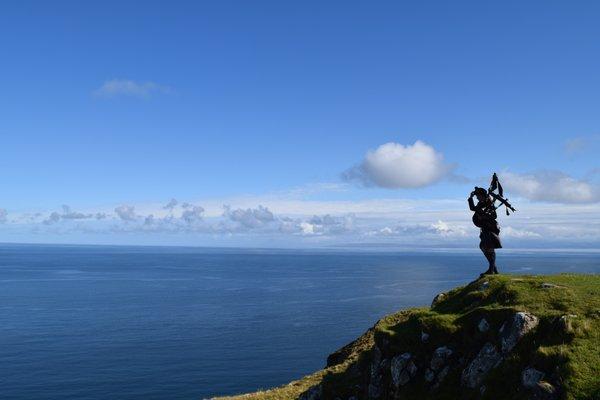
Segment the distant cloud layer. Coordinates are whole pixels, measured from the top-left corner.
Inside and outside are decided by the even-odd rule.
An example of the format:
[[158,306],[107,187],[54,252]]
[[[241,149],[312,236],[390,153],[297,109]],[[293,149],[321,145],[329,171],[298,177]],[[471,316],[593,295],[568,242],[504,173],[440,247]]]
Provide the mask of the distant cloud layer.
[[577,179],[558,171],[542,171],[534,173],[522,174],[506,172],[500,174],[501,180],[506,189],[530,200],[561,203],[592,203],[600,201],[600,187],[592,182]]
[[[119,243],[133,237],[177,243],[181,240],[192,245],[259,243],[263,246],[303,246],[349,244],[355,246],[454,247],[470,247],[476,249],[478,231],[471,222],[471,215],[465,199],[445,200],[426,200],[390,199],[350,201],[344,200],[319,201],[290,199],[285,196],[278,198],[268,197],[230,199],[237,207],[226,206],[219,200],[207,200],[204,206],[174,199],[166,203],[120,205],[109,211],[105,209],[88,209],[81,212],[64,205],[61,210],[42,213],[12,213],[7,221],[5,210],[0,209],[0,234],[11,239],[11,233],[28,233],[33,240],[41,234],[55,239],[67,235],[89,235],[106,238]],[[520,246],[567,246],[578,243],[582,246],[596,246],[600,241],[600,202],[582,202],[580,197],[573,198],[562,193],[557,198],[573,204],[559,204],[555,201],[547,204],[521,199],[516,202],[518,212],[508,217],[502,213],[499,217],[502,237],[507,239],[507,247]],[[500,177],[514,194],[523,193],[548,200],[549,196],[537,186],[542,182],[566,182],[580,192],[580,182],[560,174],[512,175]]]
[[[62,213],[58,212],[53,212],[42,222],[47,225],[51,225],[60,221],[61,220],[82,220],[92,218],[95,216],[92,214],[87,214],[79,212],[72,210],[70,206],[66,205],[62,205]],[[101,219],[102,217],[98,214],[96,214],[96,219]]]
[[132,80],[118,79],[112,79],[106,81],[97,89],[92,93],[96,96],[107,98],[111,98],[119,96],[125,96],[143,98],[147,98],[155,94],[167,94],[172,92],[172,90],[169,86],[160,85],[154,82],[137,82]]
[[273,213],[267,208],[260,205],[255,209],[232,209],[227,205],[223,207],[225,208],[224,216],[228,218],[232,221],[237,222],[242,226],[249,229],[254,229],[259,228],[275,220]]
[[121,220],[126,221],[134,221],[138,218],[135,212],[135,207],[130,205],[123,205],[116,207],[114,210],[117,215]]
[[416,188],[428,186],[437,182],[451,173],[453,167],[446,163],[442,154],[429,145],[421,141],[417,141],[411,145],[404,145],[392,142],[381,145],[377,149],[368,151],[363,161],[358,165],[350,169],[343,174],[344,179],[361,183],[366,186],[375,186],[392,189],[405,188]]

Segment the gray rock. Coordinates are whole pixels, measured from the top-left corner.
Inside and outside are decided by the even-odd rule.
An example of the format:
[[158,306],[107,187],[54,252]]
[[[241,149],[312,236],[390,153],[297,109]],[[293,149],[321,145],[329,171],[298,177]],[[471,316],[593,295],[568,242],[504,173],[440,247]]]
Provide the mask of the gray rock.
[[436,382],[433,387],[433,389],[436,389],[443,381],[447,375],[450,369],[450,366],[446,365],[438,374],[437,377]]
[[383,392],[382,360],[382,356],[381,352],[377,346],[374,346],[373,351],[373,358],[371,362],[370,369],[370,378],[368,388],[368,399],[376,399],[382,396]]
[[428,382],[432,382],[433,381],[435,377],[435,373],[431,370],[429,368],[425,371],[424,375],[424,379]]
[[391,359],[390,369],[392,380],[393,385],[397,388],[404,385],[408,383],[412,377],[414,377],[417,371],[417,367],[412,360],[412,355],[409,353],[404,353]]
[[490,284],[489,281],[485,281],[480,285],[479,289],[480,291],[484,291],[488,289]]
[[445,346],[436,349],[431,360],[430,364],[430,368],[434,371],[436,371],[446,364],[448,360],[453,353],[452,350]]
[[564,315],[559,318],[558,322],[558,326],[561,331],[565,334],[568,334],[573,332],[572,320],[578,316],[576,315],[568,314],[570,315]]
[[434,298],[432,302],[431,307],[433,307],[438,304],[446,298],[446,294],[444,293],[438,293]]
[[542,283],[541,286],[541,288],[547,289],[556,288],[560,286],[550,283]]
[[475,388],[480,385],[487,373],[501,362],[503,358],[494,345],[488,342],[481,349],[477,355],[463,371],[461,377],[461,384],[470,388]]
[[479,323],[478,326],[479,331],[481,332],[485,332],[489,330],[489,324],[485,318],[482,318]]
[[522,337],[536,327],[539,322],[538,318],[531,314],[524,312],[517,312],[510,321],[504,323],[500,329],[500,335],[501,351],[506,354],[511,351]]
[[322,397],[322,389],[321,385],[314,385],[301,394],[298,398],[298,400],[320,400]]
[[529,367],[522,371],[521,377],[521,381],[524,387],[531,389],[537,386],[538,382],[540,382],[544,377],[544,373],[534,368]]
[[534,394],[533,399],[538,400],[554,400],[558,398],[558,392],[556,388],[551,384],[545,381],[539,381],[534,389]]
[[421,334],[421,341],[424,343],[428,342],[430,335],[427,333],[422,331]]

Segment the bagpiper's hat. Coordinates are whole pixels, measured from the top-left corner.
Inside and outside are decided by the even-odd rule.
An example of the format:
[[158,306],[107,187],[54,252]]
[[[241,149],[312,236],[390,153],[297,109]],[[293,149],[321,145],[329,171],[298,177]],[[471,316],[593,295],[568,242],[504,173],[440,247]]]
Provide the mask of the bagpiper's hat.
[[487,190],[483,188],[479,187],[475,187],[475,188],[474,192],[476,196],[487,196],[488,194]]

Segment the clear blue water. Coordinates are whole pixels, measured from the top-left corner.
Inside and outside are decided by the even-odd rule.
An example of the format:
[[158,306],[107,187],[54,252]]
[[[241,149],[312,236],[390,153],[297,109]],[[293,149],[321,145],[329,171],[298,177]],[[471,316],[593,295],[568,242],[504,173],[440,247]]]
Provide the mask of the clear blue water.
[[[434,294],[470,281],[483,269],[483,259],[479,253],[381,253],[225,250],[209,249],[1,245],[0,253],[0,397],[7,399],[198,399],[220,394],[231,394],[279,385],[323,367],[327,355],[365,331],[380,317],[403,307],[429,304]],[[510,254],[500,253],[499,264],[504,272],[519,273],[600,272],[600,255],[554,253]]]

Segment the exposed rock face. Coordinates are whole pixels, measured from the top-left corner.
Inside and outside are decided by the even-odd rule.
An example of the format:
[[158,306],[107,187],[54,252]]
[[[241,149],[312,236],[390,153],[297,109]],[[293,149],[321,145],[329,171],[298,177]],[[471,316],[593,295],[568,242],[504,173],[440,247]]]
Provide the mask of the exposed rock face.
[[452,350],[445,346],[436,349],[431,360],[430,365],[431,370],[436,371],[442,367],[446,364],[453,353]]
[[[463,372],[461,378],[462,385],[472,388],[478,387],[491,369],[495,368],[526,334],[536,327],[539,323],[538,318],[531,314],[524,312],[519,312],[513,315],[511,320],[504,323],[500,329],[500,347],[501,351],[499,352],[495,345],[489,342],[484,345],[477,355]],[[530,378],[535,378],[531,371],[527,373],[528,383]],[[482,324],[483,319],[479,324],[480,332]],[[543,375],[538,380],[542,379]]]
[[523,370],[521,375],[521,379],[523,386],[529,389],[536,387],[538,383],[544,378],[544,373],[536,369],[530,367]]
[[502,353],[506,353],[510,352],[522,337],[536,327],[539,322],[538,318],[531,314],[524,312],[518,312],[513,317],[511,321],[504,323],[500,329],[500,340]]
[[381,365],[386,363],[382,362],[382,356],[381,352],[377,346],[374,346],[373,353],[373,359],[370,366],[370,377],[368,389],[368,395],[369,399],[377,399],[381,397],[383,393],[383,372],[385,365]]
[[391,364],[390,368],[392,380],[393,385],[397,388],[406,384],[414,377],[418,369],[414,363],[412,359],[412,355],[409,353],[402,353],[404,354],[395,357],[391,360]]
[[429,334],[425,332],[422,331],[421,334],[421,340],[423,343],[427,343],[429,339]]
[[541,287],[545,289],[547,289],[556,288],[560,286],[550,283],[542,283]]
[[485,318],[482,318],[479,323],[478,326],[478,330],[483,333],[483,332],[487,332],[489,329],[489,324]]
[[428,368],[425,372],[424,377],[424,379],[428,382],[432,382],[435,378],[435,374],[432,370]]
[[450,366],[448,365],[447,365],[439,372],[435,383],[432,387],[434,389],[436,389],[443,381],[450,370]]
[[564,315],[559,318],[557,324],[558,328],[564,333],[562,334],[568,334],[573,332],[573,327],[572,322],[574,318],[578,318],[577,317],[576,315],[569,314],[571,315]]
[[534,393],[533,398],[535,400],[554,400],[558,398],[558,391],[553,385],[549,383],[544,381],[539,381],[536,385],[533,392]]
[[431,307],[433,307],[442,301],[446,298],[446,294],[444,293],[438,293],[434,298],[432,302]]
[[502,361],[502,356],[493,344],[488,342],[482,348],[466,369],[464,369],[461,378],[462,384],[470,388],[475,388],[479,386],[488,372]]

